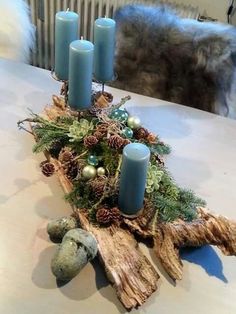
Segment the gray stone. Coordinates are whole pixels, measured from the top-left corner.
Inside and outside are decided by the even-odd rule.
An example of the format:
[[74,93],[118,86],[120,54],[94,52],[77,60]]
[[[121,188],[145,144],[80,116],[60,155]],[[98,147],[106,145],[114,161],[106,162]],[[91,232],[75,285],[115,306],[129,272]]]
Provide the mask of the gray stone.
[[67,232],[57,250],[52,260],[51,267],[53,273],[58,280],[64,281],[68,281],[75,277],[86,264],[96,256],[97,252],[97,242],[94,236],[90,233],[84,230],[76,228]]
[[63,217],[58,219],[48,222],[47,231],[51,239],[53,239],[62,240],[62,239],[67,232],[72,229],[77,228],[77,222],[75,218],[71,217]]

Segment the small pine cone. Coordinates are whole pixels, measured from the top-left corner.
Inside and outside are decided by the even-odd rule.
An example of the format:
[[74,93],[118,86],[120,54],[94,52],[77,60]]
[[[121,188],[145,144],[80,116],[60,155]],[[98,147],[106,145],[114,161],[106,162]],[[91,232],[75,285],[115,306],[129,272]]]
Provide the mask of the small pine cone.
[[52,163],[48,162],[44,162],[46,163],[41,163],[40,167],[41,166],[42,173],[47,177],[49,177],[53,175],[55,171],[55,167]]
[[110,214],[111,220],[111,221],[116,222],[118,222],[119,221],[121,217],[120,212],[118,208],[119,207],[113,207],[111,210]]
[[84,138],[84,143],[85,147],[89,148],[97,144],[98,143],[98,139],[93,135],[90,135]]
[[70,161],[74,158],[73,153],[69,150],[62,150],[59,155],[59,156],[58,160],[62,163],[65,163]]
[[95,179],[91,182],[91,184],[90,185],[96,197],[99,198],[103,195],[105,187],[106,181],[104,178],[99,177]]
[[69,162],[64,169],[66,176],[69,180],[72,180],[76,178],[78,174],[79,168],[78,170],[78,165],[77,161],[71,161],[73,162]]
[[123,148],[127,145],[131,143],[131,141],[127,139],[124,139],[122,147]]
[[99,124],[96,129],[96,131],[97,131],[103,134],[104,135],[106,135],[108,130],[108,124],[104,123],[100,124]]
[[157,143],[158,138],[157,137],[155,134],[150,132],[147,137],[147,139],[146,137],[147,141],[151,144],[153,144]]
[[45,160],[41,162],[39,166],[40,166],[41,169],[47,162],[48,164],[48,160]]
[[148,130],[145,128],[141,127],[137,129],[134,131],[134,137],[139,140],[144,139],[146,139],[149,134]]
[[120,136],[118,135],[112,135],[108,140],[108,144],[111,148],[118,149],[123,148],[125,143],[126,143],[126,140]]
[[105,208],[102,208],[98,209],[97,213],[96,214],[96,219],[99,224],[106,225],[110,223],[111,221],[111,219],[110,210],[104,207]]
[[99,140],[103,138],[103,134],[99,131],[95,131],[93,135],[94,136]]

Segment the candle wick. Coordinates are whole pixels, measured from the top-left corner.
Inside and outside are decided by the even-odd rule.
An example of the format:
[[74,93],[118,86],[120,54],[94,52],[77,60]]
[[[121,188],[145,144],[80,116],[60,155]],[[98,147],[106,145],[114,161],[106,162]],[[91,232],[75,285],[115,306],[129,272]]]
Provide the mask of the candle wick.
[[69,12],[69,8],[67,8],[66,12]]

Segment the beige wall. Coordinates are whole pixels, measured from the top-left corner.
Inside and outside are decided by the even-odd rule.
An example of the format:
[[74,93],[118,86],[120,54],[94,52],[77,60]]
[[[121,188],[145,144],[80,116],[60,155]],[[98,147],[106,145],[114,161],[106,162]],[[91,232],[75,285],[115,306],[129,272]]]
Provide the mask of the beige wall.
[[[204,9],[205,9],[208,15],[208,16],[219,19],[220,21],[225,22],[226,22],[227,19],[226,16],[227,9],[230,2],[230,0],[176,0],[174,1],[178,3],[191,4],[199,7],[201,13],[203,13]],[[235,5],[236,7],[236,2]]]

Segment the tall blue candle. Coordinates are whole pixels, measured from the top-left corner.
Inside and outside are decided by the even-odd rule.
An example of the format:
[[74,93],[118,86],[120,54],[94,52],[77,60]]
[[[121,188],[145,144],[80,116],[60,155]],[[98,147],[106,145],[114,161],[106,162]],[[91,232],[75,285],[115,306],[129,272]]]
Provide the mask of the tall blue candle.
[[121,171],[120,182],[119,197],[118,201],[119,207],[124,214],[131,215],[136,215],[143,206],[144,196],[146,183],[147,171],[149,161],[150,157],[150,151],[148,147],[143,144],[139,143],[132,143],[127,145],[126,145],[123,151]]
[[55,29],[55,73],[58,78],[62,80],[68,80],[69,58],[69,46],[72,41],[78,39],[79,27],[78,23],[79,17],[77,13],[69,11],[61,11],[56,14]]
[[92,84],[93,60],[94,45],[90,42],[85,40],[77,40],[70,43],[69,64],[69,104],[72,108],[76,109],[81,110],[88,108],[91,104]]
[[94,28],[94,75],[97,80],[104,83],[113,79],[114,73],[113,67],[114,63],[114,59],[115,37],[115,28],[116,24],[114,20],[109,18],[100,18],[95,21]]

